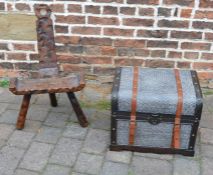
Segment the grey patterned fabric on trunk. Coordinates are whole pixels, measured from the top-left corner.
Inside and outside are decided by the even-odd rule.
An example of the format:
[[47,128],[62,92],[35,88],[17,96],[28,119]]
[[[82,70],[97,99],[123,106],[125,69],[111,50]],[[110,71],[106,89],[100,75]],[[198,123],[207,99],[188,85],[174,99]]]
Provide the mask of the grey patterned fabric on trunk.
[[[176,109],[178,101],[178,97],[176,81],[175,74],[173,69],[160,69],[144,68],[140,68],[139,73],[138,87],[137,98],[137,112],[149,114],[171,114],[174,118],[176,114]],[[171,148],[172,137],[174,124],[171,120],[166,121],[166,120],[154,125],[145,120],[145,117],[144,120],[137,119],[136,126],[134,146],[149,147]],[[191,71],[185,70],[180,70],[180,77],[182,85],[183,95],[183,108],[182,115],[189,116],[189,121],[186,123],[181,123],[180,146],[181,149],[188,149],[194,119],[192,118],[195,114],[196,105],[197,101],[195,89],[192,79]],[[118,112],[131,112],[131,108],[133,81],[134,76],[133,75],[134,67],[123,67],[121,71],[117,102],[118,106]],[[116,144],[121,145],[129,145],[129,130],[130,116],[126,115],[121,119],[116,120],[117,125],[116,138]]]
[[[161,69],[141,68],[139,72],[139,76],[137,100],[137,112],[148,113],[175,114],[178,98],[175,75],[174,70],[170,69]],[[118,111],[131,111],[132,87],[133,87],[132,83],[133,79],[133,67],[126,67],[122,69],[121,74],[120,85],[118,95]],[[180,70],[180,76],[182,84],[183,94],[183,110],[182,115],[189,115],[193,116],[195,112],[196,104],[196,95],[191,76],[191,72],[187,70]]]
[[[137,121],[135,140],[134,146],[153,147],[170,148],[171,146],[172,137],[173,123],[160,123],[157,125],[153,125],[149,123],[146,121]],[[117,120],[117,144],[120,145],[128,145],[129,143],[129,121],[127,120]],[[191,131],[192,127],[190,124],[182,124],[181,127],[181,147],[179,148],[186,149],[187,149],[189,144],[190,136]]]

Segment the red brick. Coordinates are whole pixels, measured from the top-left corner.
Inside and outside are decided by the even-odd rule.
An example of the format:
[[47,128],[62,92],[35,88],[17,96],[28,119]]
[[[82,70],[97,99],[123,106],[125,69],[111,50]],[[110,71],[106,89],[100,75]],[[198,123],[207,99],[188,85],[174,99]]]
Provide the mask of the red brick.
[[103,3],[123,3],[123,0],[93,0],[94,2]]
[[189,25],[189,21],[185,21],[173,20],[168,20],[162,19],[164,20],[159,20],[158,25],[160,27],[176,28],[188,28]]
[[205,33],[205,39],[208,40],[213,41],[213,33]]
[[56,33],[68,33],[68,26],[64,26],[56,25],[55,27]]
[[182,52],[173,51],[169,51],[168,56],[168,58],[182,58]]
[[90,16],[88,19],[88,23],[90,24],[94,24],[109,25],[119,25],[119,21],[118,18],[112,17],[107,17],[109,18],[105,17],[96,17]]
[[35,46],[32,44],[13,44],[14,49],[17,50],[30,51],[35,51]]
[[62,13],[64,12],[64,4],[51,4],[50,6],[53,12]]
[[0,50],[9,50],[8,45],[7,43],[0,43]]
[[115,64],[115,65],[122,66],[141,66],[144,62],[144,60],[142,59],[131,59],[133,58],[129,59],[128,58],[124,59],[126,58],[122,58],[120,59],[116,59],[114,60]]
[[109,6],[104,6],[103,13],[104,14],[111,14],[115,15],[118,14],[118,8],[117,7]]
[[59,53],[69,53],[69,50],[68,45],[59,45],[61,46],[57,45],[56,46],[56,52]]
[[7,53],[7,56],[8,60],[26,60],[26,54],[22,53]]
[[111,66],[94,66],[93,70],[94,68],[94,72],[93,73],[95,74],[102,75],[106,76],[104,75],[114,75],[115,73],[115,68]]
[[201,59],[208,60],[213,60],[213,53],[202,53]]
[[99,46],[84,46],[84,54],[87,55],[97,55],[95,56],[100,55],[101,55],[101,50]]
[[133,51],[135,56],[139,56],[148,57],[150,53],[150,51],[146,49],[142,49],[134,48]]
[[114,41],[114,46],[119,47],[127,47],[144,48],[145,46],[145,40],[137,40],[123,39],[118,39]]
[[0,10],[3,11],[5,10],[5,3],[1,2],[0,3]]
[[56,35],[55,40],[57,43],[70,44],[79,44],[80,43],[80,39],[82,39],[78,36],[57,36]]
[[198,50],[210,50],[211,44],[207,43],[196,43],[188,42],[184,42],[181,44],[181,48],[183,49]]
[[105,46],[111,46],[112,44],[112,40],[109,38],[88,38],[86,37],[81,39],[81,44],[86,45],[90,45]]
[[[0,69],[0,77],[10,77],[10,78],[12,77],[16,77],[21,76],[19,75],[21,71],[14,70],[8,69]],[[22,73],[23,75],[23,72]]]
[[105,28],[104,31],[104,35],[111,36],[129,36],[129,37],[133,36],[133,34],[134,30],[129,29],[125,29],[113,28]]
[[59,62],[64,63],[76,64],[80,64],[81,62],[81,56],[71,55],[57,55],[57,58]]
[[72,33],[76,34],[91,35],[99,35],[101,31],[101,28],[95,27],[72,27]]
[[164,8],[160,7],[159,9],[158,7],[158,16],[170,17],[171,15],[171,13],[172,9],[170,8]]
[[187,39],[202,39],[202,33],[200,32],[193,32],[179,31],[171,31],[171,38]]
[[61,23],[76,24],[84,24],[85,22],[85,16],[76,16],[72,15],[66,16],[56,15],[56,21],[57,23]]
[[133,57],[134,55],[133,49],[128,47],[123,47],[121,48],[117,48],[117,55],[120,56],[124,56]]
[[199,79],[203,80],[212,79],[213,79],[213,72],[201,71],[199,71],[198,74]]
[[163,2],[164,4],[173,5],[174,4],[182,6],[188,6],[193,7],[194,5],[194,0],[164,0]]
[[152,5],[158,5],[159,4],[159,0],[127,0],[127,3],[130,4],[139,4]]
[[205,8],[213,8],[213,1],[211,0],[200,0],[200,7]]
[[123,19],[123,25],[128,26],[146,26],[148,27],[153,26],[154,20],[150,19],[133,18],[127,18]]
[[30,60],[39,60],[39,54],[30,54],[29,56]]
[[146,60],[145,65],[147,67],[156,68],[160,67],[165,68],[173,68],[174,66],[174,61],[161,60],[159,59],[157,60]]
[[144,16],[154,16],[154,9],[152,8],[140,8],[139,11],[139,15]]
[[99,6],[87,5],[89,6],[85,6],[85,12],[87,13],[96,14],[100,14],[100,6]]
[[166,51],[164,50],[152,50],[151,53],[151,57],[165,58],[166,56]]
[[0,52],[0,60],[4,60],[5,58],[5,54]]
[[39,66],[38,63],[14,63],[14,68],[20,70],[38,70]]
[[181,12],[180,16],[183,18],[190,18],[192,13],[192,9],[182,9]]
[[101,54],[104,55],[115,56],[116,54],[116,49],[114,47],[108,46],[104,46],[102,47],[101,48]]
[[126,15],[135,15],[136,8],[134,7],[120,7],[120,13]]
[[195,17],[195,18],[200,19],[205,19],[203,18],[209,19],[213,19],[213,12],[211,11],[202,11],[198,10],[197,12],[196,10]]
[[184,54],[184,58],[189,59],[198,59],[199,55],[199,53],[195,52],[185,52]]
[[194,21],[193,24],[193,28],[200,29],[209,29],[213,30],[213,23],[212,22],[198,21]]
[[15,4],[16,9],[20,11],[30,11],[30,6],[28,4],[24,3],[19,3]]
[[178,44],[178,42],[174,41],[161,41],[149,40],[147,43],[147,47],[151,47],[162,48],[177,48]]
[[81,5],[73,4],[69,4],[68,7],[68,11],[72,13],[82,13],[82,9]]
[[191,66],[191,62],[181,61],[180,63],[178,60],[177,65],[177,67],[180,68],[189,69]]
[[[13,64],[8,62],[0,62],[0,70],[3,69],[13,69]],[[0,74],[1,74],[1,73],[0,72]],[[1,77],[1,76],[0,75],[0,77]]]
[[196,62],[193,64],[193,68],[196,69],[202,69],[209,70],[213,70],[213,63],[211,62]]
[[103,57],[98,56],[100,57],[96,56],[92,57],[93,56],[84,56],[82,57],[81,58],[83,63],[90,64],[112,64],[112,58],[111,57],[107,57],[101,56]]
[[154,38],[167,38],[167,35],[168,31],[164,30],[138,30],[137,36],[141,37]]
[[64,63],[60,65],[61,69],[65,72],[77,72],[88,73],[92,73],[91,70],[91,66],[89,65],[81,64],[77,64],[79,65],[73,64]]

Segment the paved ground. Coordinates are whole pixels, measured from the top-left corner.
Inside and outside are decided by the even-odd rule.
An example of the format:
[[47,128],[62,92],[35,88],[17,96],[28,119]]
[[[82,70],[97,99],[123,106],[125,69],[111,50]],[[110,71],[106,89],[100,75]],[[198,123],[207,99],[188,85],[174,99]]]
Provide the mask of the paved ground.
[[94,109],[83,109],[88,117],[91,124],[88,128],[84,129],[77,124],[75,116],[66,97],[62,95],[58,97],[59,101],[59,107],[55,108],[50,107],[48,96],[39,96],[36,98],[32,97],[32,102],[25,129],[21,131],[15,130],[15,124],[21,99],[12,95],[6,90],[0,89],[0,175],[92,175],[182,175],[213,175],[213,96],[205,97],[205,104],[196,149],[196,156],[192,158],[181,156],[134,153],[128,152],[112,152],[108,150],[109,141],[110,111],[98,111]]

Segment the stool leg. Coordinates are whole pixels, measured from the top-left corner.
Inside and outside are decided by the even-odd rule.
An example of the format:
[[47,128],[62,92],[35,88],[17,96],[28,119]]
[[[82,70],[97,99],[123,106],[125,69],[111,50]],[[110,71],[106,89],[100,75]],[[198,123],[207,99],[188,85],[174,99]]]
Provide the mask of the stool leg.
[[20,130],[24,128],[26,117],[30,102],[31,96],[31,94],[26,94],[28,95],[24,95],[21,107],[19,114],[18,120],[17,118],[16,128]]
[[88,122],[78,102],[77,98],[76,98],[74,93],[72,92],[68,92],[67,94],[70,101],[72,105],[77,117],[79,122],[82,127],[87,127],[89,123]]
[[58,105],[55,93],[49,93],[50,100],[51,102],[51,106],[53,107],[57,107]]

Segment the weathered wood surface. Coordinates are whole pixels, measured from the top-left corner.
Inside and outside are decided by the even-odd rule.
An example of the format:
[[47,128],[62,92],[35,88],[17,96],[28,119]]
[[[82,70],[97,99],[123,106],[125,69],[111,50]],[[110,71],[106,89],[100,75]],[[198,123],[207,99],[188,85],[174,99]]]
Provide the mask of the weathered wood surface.
[[52,93],[72,92],[80,91],[81,90],[85,87],[85,83],[82,75],[78,74],[80,75],[74,74],[76,75],[73,75],[65,77],[53,77],[49,78],[31,79],[22,79],[14,78],[16,79],[10,81],[10,88],[9,86],[10,91],[17,95],[33,94]]
[[31,96],[31,94],[27,95],[24,95],[22,103],[20,110],[18,119],[16,124],[16,128],[19,129],[23,129],[25,124],[26,117],[28,110],[30,102]]
[[51,105],[54,107],[58,106],[55,93],[67,93],[70,101],[73,107],[78,119],[81,126],[84,127],[88,126],[88,122],[73,92],[79,91],[83,89],[85,85],[84,77],[82,73],[74,73],[67,75],[60,73],[58,68],[57,61],[55,45],[53,28],[53,24],[51,18],[51,9],[46,5],[35,5],[35,13],[38,19],[36,24],[37,26],[38,51],[40,56],[39,61],[39,69],[37,74],[29,74],[29,78],[14,78],[10,80],[10,91],[16,95],[24,95],[24,96],[17,123],[17,129],[22,129],[24,126],[29,105],[30,101],[31,94],[39,94],[48,93],[50,98]]

